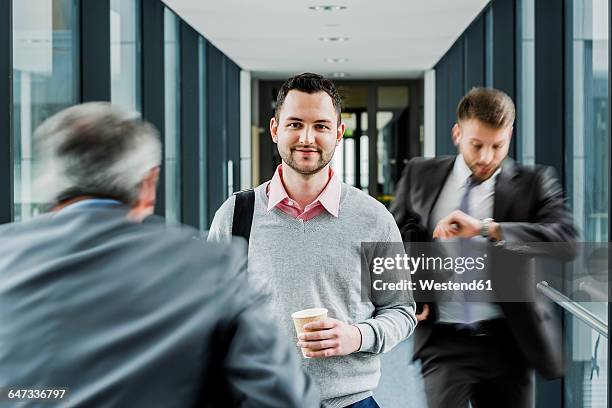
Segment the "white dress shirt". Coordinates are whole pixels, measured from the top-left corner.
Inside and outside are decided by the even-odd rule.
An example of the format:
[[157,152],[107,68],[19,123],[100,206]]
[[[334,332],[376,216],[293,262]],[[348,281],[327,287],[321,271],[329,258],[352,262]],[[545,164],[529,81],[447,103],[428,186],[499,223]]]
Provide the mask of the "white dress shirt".
[[[453,168],[446,181],[432,210],[429,229],[433,231],[439,221],[458,208],[467,188],[467,182],[472,173],[461,154],[457,155]],[[470,302],[470,321],[466,321],[462,302],[438,302],[439,312],[438,321],[445,323],[472,323],[476,321],[487,320],[503,317],[503,313],[497,304],[485,302]],[[501,170],[500,168],[488,179],[473,187],[469,199],[470,215],[478,219],[491,218],[493,214],[493,209],[496,179]],[[483,244],[483,248],[486,243],[486,239],[482,237],[471,238]]]

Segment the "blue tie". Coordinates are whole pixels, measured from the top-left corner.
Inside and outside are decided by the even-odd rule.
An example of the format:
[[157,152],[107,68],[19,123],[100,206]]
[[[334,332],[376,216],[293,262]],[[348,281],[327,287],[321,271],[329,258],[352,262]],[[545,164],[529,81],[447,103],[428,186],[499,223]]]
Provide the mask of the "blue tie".
[[465,183],[466,188],[465,192],[463,196],[459,205],[458,210],[459,210],[471,216],[469,201],[471,192],[474,187],[481,183],[471,175]]
[[[470,195],[473,188],[481,183],[471,175],[466,182],[464,194],[460,202],[458,209],[468,215],[472,215],[470,211]],[[471,239],[469,238],[460,238],[460,248],[461,256],[474,258],[478,256],[478,252],[476,250]],[[471,323],[472,313],[471,306],[469,302],[469,296],[467,291],[464,295],[464,300],[462,304],[464,321],[467,323]],[[465,282],[469,282],[473,277],[472,271],[466,269],[461,278]]]

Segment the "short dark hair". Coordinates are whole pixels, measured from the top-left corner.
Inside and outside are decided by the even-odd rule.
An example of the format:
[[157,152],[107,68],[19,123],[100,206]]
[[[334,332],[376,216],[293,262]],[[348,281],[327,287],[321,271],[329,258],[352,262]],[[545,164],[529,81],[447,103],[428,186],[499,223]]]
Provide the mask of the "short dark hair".
[[489,126],[495,129],[505,128],[513,125],[515,118],[515,107],[511,98],[505,93],[499,90],[491,88],[473,87],[461,100],[457,109],[457,118],[459,122],[471,119],[477,119]]
[[275,117],[278,122],[279,119],[280,111],[287,95],[292,90],[296,90],[310,94],[321,92],[325,92],[331,97],[333,105],[337,114],[338,125],[341,121],[341,97],[336,87],[332,81],[318,74],[310,73],[302,73],[286,80],[281,87],[277,96],[275,110]]

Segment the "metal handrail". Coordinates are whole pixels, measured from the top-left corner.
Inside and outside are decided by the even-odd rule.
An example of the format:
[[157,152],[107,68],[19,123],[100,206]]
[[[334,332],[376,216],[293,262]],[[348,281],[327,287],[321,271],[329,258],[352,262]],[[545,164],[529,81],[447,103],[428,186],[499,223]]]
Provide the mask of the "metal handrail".
[[606,338],[608,338],[608,324],[605,322],[590,311],[578,303],[573,301],[568,297],[550,286],[545,280],[536,285],[538,290],[550,299],[586,324]]

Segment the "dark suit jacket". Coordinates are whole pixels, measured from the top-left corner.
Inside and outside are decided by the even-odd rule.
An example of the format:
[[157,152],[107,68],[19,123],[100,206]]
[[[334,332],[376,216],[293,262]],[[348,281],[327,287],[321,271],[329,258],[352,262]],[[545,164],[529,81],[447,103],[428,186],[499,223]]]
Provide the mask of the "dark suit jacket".
[[[562,190],[551,168],[539,166],[532,168],[522,166],[507,158],[502,165],[502,169],[496,181],[493,214],[494,221],[500,223],[505,244],[491,249],[497,252],[491,267],[492,273],[507,276],[513,275],[517,278],[511,280],[519,287],[513,288],[535,299],[535,281],[528,264],[530,255],[542,255],[540,247],[531,254],[526,246],[517,243],[550,242],[566,243],[556,246],[549,255],[566,259],[571,258],[575,252],[574,242],[577,235],[570,216],[566,209]],[[395,199],[390,208],[401,231],[404,241],[421,242],[431,241],[433,231],[430,225],[430,215],[445,182],[453,167],[455,156],[447,156],[430,159],[416,158],[407,163],[397,187]],[[528,362],[547,378],[560,377],[563,372],[561,340],[553,314],[546,302],[505,302],[500,305],[516,342]],[[420,323],[415,333],[415,358],[423,347],[431,334],[436,317],[436,307],[432,304],[432,313],[426,321]],[[521,256],[513,250],[520,247]]]
[[[169,227],[162,222],[139,224],[127,221],[125,207],[68,210],[41,216],[27,222],[0,226],[0,389],[11,387],[35,388],[70,387],[69,400],[61,406],[96,407],[181,407],[204,406],[291,407],[318,406],[318,396],[311,380],[303,374],[287,341],[266,317],[261,298],[247,288],[245,270],[245,245],[203,243],[194,229]],[[14,402],[0,399],[0,406],[15,406]]]

